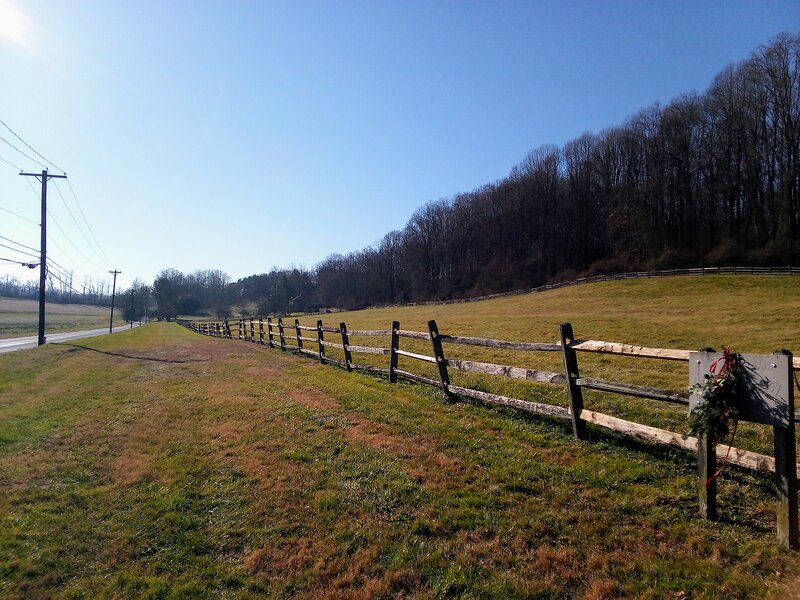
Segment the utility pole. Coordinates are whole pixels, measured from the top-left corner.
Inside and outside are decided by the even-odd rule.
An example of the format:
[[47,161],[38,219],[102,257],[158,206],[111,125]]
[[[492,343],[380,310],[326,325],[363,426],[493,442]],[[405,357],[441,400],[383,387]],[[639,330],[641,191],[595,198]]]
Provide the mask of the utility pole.
[[47,169],[43,169],[41,174],[20,172],[21,176],[35,177],[41,181],[41,222],[40,263],[39,311],[38,346],[45,344],[45,296],[47,267],[46,256],[46,228],[47,206],[47,180],[54,178],[58,178],[67,179],[66,174],[62,175],[49,175]]
[[116,279],[117,275],[122,272],[115,269],[114,271],[109,271],[110,274],[113,274],[114,278],[113,282],[112,293],[111,317],[110,320],[109,333],[112,333],[113,325],[113,318],[115,297],[115,293]]

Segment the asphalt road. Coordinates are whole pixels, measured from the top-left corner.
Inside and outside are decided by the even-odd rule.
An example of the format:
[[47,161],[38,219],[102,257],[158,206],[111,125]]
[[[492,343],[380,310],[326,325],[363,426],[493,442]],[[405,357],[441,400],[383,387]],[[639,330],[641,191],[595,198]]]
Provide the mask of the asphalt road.
[[[108,327],[103,328],[73,332],[59,333],[46,334],[46,343],[50,343],[59,342],[108,334]],[[0,339],[0,353],[37,347],[38,336],[16,338]],[[130,325],[114,327],[113,332],[123,331],[130,328]]]

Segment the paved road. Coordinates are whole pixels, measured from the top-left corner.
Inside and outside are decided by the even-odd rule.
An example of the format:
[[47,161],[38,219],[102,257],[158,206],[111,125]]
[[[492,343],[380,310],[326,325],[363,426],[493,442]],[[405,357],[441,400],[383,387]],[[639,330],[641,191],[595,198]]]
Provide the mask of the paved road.
[[[46,343],[61,342],[71,340],[108,334],[108,327],[103,328],[73,332],[46,334]],[[38,336],[16,338],[0,339],[0,353],[36,347],[38,340]],[[130,328],[130,325],[114,327],[113,332],[122,331]]]

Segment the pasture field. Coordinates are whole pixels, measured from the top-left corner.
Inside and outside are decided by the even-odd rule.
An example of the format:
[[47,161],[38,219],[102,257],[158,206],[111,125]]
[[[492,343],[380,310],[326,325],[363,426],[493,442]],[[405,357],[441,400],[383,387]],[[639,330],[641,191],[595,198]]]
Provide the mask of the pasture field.
[[[86,330],[108,326],[111,308],[77,304],[64,304],[46,303],[45,308],[46,333],[54,333]],[[34,300],[0,297],[0,339],[36,335],[38,331],[38,301]],[[121,315],[121,311],[115,310],[114,326],[124,325]]]
[[[305,598],[457,597],[474,598],[787,598],[800,594],[800,557],[775,543],[772,478],[727,467],[719,486],[720,522],[697,518],[695,460],[687,454],[637,442],[590,426],[591,441],[575,442],[569,423],[466,402],[449,403],[437,390],[420,385],[388,382],[253,344],[199,336],[172,323],[155,323],[118,334],[0,355],[0,589],[0,597]],[[727,343],[739,351],[771,351],[778,347],[798,348],[798,284],[788,278],[707,279],[619,282],[469,304],[394,308],[334,315],[352,327],[386,328],[396,318],[404,329],[423,329],[426,319],[437,318],[441,331],[529,341],[553,340],[559,321],[571,320],[579,337],[688,348]],[[616,365],[599,357],[586,364],[599,371],[624,371],[615,378],[649,380],[646,368]],[[641,412],[657,424],[678,417],[630,399],[615,406],[621,411]],[[553,403],[566,403],[561,387],[533,386],[516,390]],[[650,376],[678,384],[679,375],[650,362]],[[586,402],[613,403],[599,394]],[[515,357],[530,364],[540,356]]]

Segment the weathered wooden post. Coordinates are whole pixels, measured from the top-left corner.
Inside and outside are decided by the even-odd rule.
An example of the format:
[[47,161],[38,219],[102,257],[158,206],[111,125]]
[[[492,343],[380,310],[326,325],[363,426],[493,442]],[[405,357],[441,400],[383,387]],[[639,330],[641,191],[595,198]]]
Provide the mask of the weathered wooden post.
[[243,331],[244,319],[240,318],[238,322],[238,339],[241,340],[243,336]]
[[232,339],[232,334],[230,324],[226,317],[224,320],[224,324],[225,336],[228,339]]
[[[775,452],[775,463],[777,498],[777,535],[780,542],[791,548],[798,548],[799,541],[797,483],[794,390],[792,353],[787,350],[782,350],[775,353],[776,359],[774,366],[776,370],[780,367],[786,372],[785,387],[788,404],[788,421],[786,427],[773,425]],[[778,366],[779,361],[784,364]]]
[[389,383],[397,383],[397,376],[396,371],[398,364],[398,356],[397,351],[399,348],[399,333],[400,325],[398,321],[393,321],[391,329],[390,355],[389,368]]
[[324,333],[323,332],[323,324],[322,320],[317,320],[317,335],[319,355],[320,363],[325,365]]
[[286,350],[285,333],[283,324],[281,316],[278,319],[278,327],[279,335],[280,348],[283,352]]
[[[735,400],[738,420],[773,426],[775,452],[775,468],[777,503],[777,536],[780,542],[792,548],[797,548],[799,543],[795,429],[793,365],[792,354],[784,349],[771,355],[735,354],[736,366],[735,375],[737,379]],[[701,439],[698,452],[699,459],[700,508],[711,518],[716,517],[716,488],[714,484],[717,474],[715,450],[711,441]],[[690,353],[690,383],[693,387],[718,372],[713,366],[726,358],[724,354],[707,351]],[[707,400],[702,394],[693,393],[690,398],[690,413]]]
[[581,417],[581,413],[583,409],[582,389],[574,382],[580,376],[578,367],[576,351],[570,346],[574,340],[572,327],[570,323],[565,323],[560,325],[560,334],[564,366],[569,397],[570,397],[570,410],[574,434],[577,439],[583,440],[588,438],[586,423]]
[[[697,451],[698,461],[698,487],[699,509],[701,516],[709,520],[717,520],[718,516],[717,507],[717,480],[715,476],[717,469],[717,461],[715,440],[710,439],[708,435],[701,432],[698,436],[698,447]],[[713,348],[704,348],[699,352],[715,352]]]
[[273,328],[272,318],[268,317],[267,321],[268,329],[268,344],[271,349],[275,347],[274,341]]
[[250,342],[255,342],[255,336],[254,319],[251,317],[249,321],[250,325]]
[[341,322],[339,327],[342,341],[345,363],[345,367],[348,372],[350,372],[353,370],[351,365],[352,361],[351,353],[349,347],[349,339],[345,322]]
[[444,354],[438,327],[435,320],[430,320],[428,323],[429,333],[436,362],[438,369],[442,391],[449,399],[451,396],[449,389],[450,382],[447,367],[447,363]]
[[259,344],[264,345],[264,333],[265,335],[263,317],[259,317]]
[[296,318],[294,322],[296,338],[296,343],[298,347],[298,349],[303,349],[303,345],[301,337],[301,331],[299,321],[300,320]]

